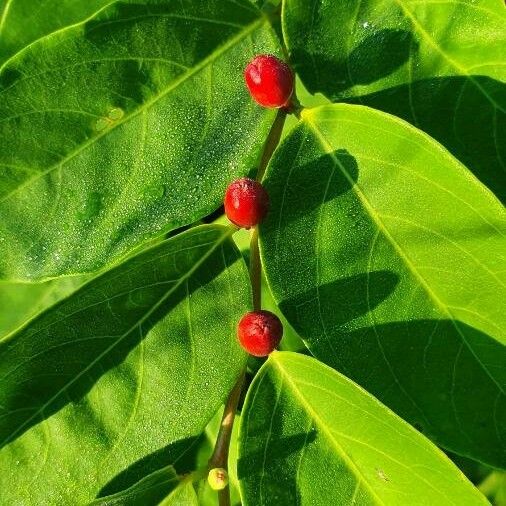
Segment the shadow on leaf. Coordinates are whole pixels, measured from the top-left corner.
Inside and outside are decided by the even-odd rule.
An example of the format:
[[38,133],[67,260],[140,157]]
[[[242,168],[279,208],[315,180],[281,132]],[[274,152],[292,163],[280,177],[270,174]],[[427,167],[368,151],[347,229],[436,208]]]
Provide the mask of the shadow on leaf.
[[484,76],[472,76],[468,77],[444,77],[423,80],[352,99],[346,99],[347,102],[366,105],[400,117],[429,134],[443,145],[457,158],[504,203],[506,202],[506,144],[505,140],[506,118],[506,84]]
[[320,92],[331,98],[336,98],[342,92],[356,85],[365,85],[370,84],[391,74],[407,62],[411,51],[418,51],[418,44],[411,31],[386,28],[377,31],[366,37],[343,59],[338,61],[332,56],[294,47],[292,57],[295,62],[317,62],[318,72],[314,72],[313,65],[295,65],[296,69],[300,72],[309,91],[313,93]]
[[301,416],[285,419],[282,414],[283,408],[283,397],[287,391],[279,391],[274,384],[270,375],[264,375],[261,380],[261,388],[256,389],[255,396],[259,406],[274,406],[273,410],[250,417],[246,414],[248,421],[247,426],[242,428],[245,433],[242,437],[247,438],[248,442],[244,447],[250,450],[240,455],[238,463],[238,478],[246,483],[258,482],[267,467],[269,477],[266,481],[269,497],[275,497],[277,504],[299,504],[300,496],[296,470],[300,460],[300,454],[317,438],[317,430],[313,427],[307,430],[307,415],[301,409]]
[[[398,282],[397,276],[387,271],[380,271],[336,280],[280,302],[280,307],[299,334],[304,338],[312,354],[359,384],[434,441],[450,449],[460,448],[463,455],[475,457],[487,449],[489,461],[500,467],[506,465],[505,457],[500,442],[506,440],[506,397],[504,393],[506,374],[500,373],[506,360],[506,349],[497,341],[486,334],[458,320],[438,319],[424,319],[375,323],[374,309],[393,293]],[[472,436],[465,430],[472,426]]]
[[[190,472],[196,468],[197,451],[203,439],[202,437],[194,437],[182,439],[144,457],[131,465],[108,482],[100,491],[97,495],[97,498],[103,497],[115,494],[131,487],[147,476],[170,465],[174,467],[179,475]],[[167,493],[172,488],[171,484],[167,484]],[[159,498],[163,499],[164,495]]]

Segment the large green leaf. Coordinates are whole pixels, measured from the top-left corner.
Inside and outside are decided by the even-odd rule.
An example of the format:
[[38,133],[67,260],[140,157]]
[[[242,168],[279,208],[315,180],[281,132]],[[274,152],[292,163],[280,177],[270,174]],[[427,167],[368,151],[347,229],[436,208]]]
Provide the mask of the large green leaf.
[[314,359],[289,352],[274,352],[257,375],[247,395],[240,431],[239,449],[240,453],[239,474],[245,505],[259,506],[270,505],[283,506],[304,505],[413,505],[486,505],[487,501],[441,451],[410,426],[354,383]]
[[506,11],[503,0],[388,0],[380,2],[374,0],[325,2],[321,0],[285,0],[284,17],[284,33],[294,66],[311,92],[321,91],[334,100],[349,100],[372,106],[400,116],[427,132],[441,142],[502,199],[506,200],[506,66],[503,61],[506,50]]
[[242,258],[230,239],[231,229],[217,226],[195,228],[146,251],[88,284],[0,343],[0,504],[83,504],[99,495],[110,495],[125,489],[156,469],[176,462],[189,449],[231,389],[246,359],[235,337],[236,322],[251,305],[248,273]]
[[34,6],[34,0],[0,0],[0,66],[10,57],[38,39],[52,32],[83,20],[92,15],[101,8],[113,2],[113,0],[38,0]]
[[0,73],[0,277],[12,279],[33,279],[97,270],[148,238],[178,226],[192,222],[213,211],[221,203],[227,182],[252,170],[258,160],[274,113],[258,107],[250,98],[243,82],[242,69],[255,52],[279,53],[279,43],[266,17],[246,0],[203,0],[159,1],[140,0],[135,3],[116,2],[99,13],[95,18],[48,35],[15,56]]
[[365,107],[340,104],[305,111],[300,126],[287,138],[273,158],[265,182],[273,206],[261,230],[261,247],[267,277],[279,306],[315,356],[351,377],[444,447],[496,466],[506,466],[506,312],[503,305],[506,298],[506,215],[500,203],[443,148],[426,135],[399,119]]

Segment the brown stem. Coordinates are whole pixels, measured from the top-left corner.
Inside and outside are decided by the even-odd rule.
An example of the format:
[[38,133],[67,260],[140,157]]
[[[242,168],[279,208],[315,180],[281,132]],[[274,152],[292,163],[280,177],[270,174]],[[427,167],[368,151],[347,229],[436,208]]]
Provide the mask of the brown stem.
[[253,296],[253,308],[256,312],[261,309],[261,264],[258,240],[258,228],[256,227],[251,230],[250,249],[250,274]]
[[[228,470],[229,448],[235,416],[245,378],[245,373],[243,370],[238,379],[227,400],[221,422],[219,431],[212,456],[209,461],[209,467],[210,469],[219,467]],[[230,506],[230,494],[229,485],[226,488],[218,492],[219,506]]]
[[286,109],[279,109],[274,122],[269,133],[265,144],[256,179],[260,182],[264,175],[265,171],[274,151],[278,145],[280,140],[287,114]]

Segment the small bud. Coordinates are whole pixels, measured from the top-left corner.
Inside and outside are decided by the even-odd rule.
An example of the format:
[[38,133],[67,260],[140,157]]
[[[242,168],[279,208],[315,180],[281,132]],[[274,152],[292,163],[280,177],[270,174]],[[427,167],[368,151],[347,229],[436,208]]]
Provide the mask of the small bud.
[[228,473],[224,468],[214,468],[209,471],[208,478],[208,482],[211,488],[212,489],[217,491],[222,490],[226,488],[229,482]]

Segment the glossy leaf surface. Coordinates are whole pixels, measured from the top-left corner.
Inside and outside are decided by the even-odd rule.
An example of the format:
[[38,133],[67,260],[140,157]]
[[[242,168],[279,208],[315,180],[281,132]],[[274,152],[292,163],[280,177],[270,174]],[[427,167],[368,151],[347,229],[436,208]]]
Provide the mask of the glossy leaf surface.
[[506,298],[506,215],[501,203],[441,146],[405,122],[369,108],[342,104],[304,111],[302,121],[277,151],[264,180],[272,202],[271,212],[261,228],[261,248],[269,283],[280,308],[315,356],[350,377],[434,440],[449,449],[496,466],[505,466],[506,414],[506,312],[503,305]]
[[441,451],[400,418],[351,381],[312,358],[288,352],[274,352],[256,377],[247,396],[240,432],[240,450],[239,473],[245,506],[284,505],[390,505],[486,505],[487,501]]
[[504,62],[506,51],[506,9],[502,0],[391,0],[379,2],[373,0],[325,2],[321,0],[285,0],[283,21],[285,37],[294,66],[311,92],[321,91],[333,100],[347,100],[371,106],[402,117],[440,141],[502,200],[506,201],[506,70]]
[[256,52],[279,53],[279,43],[267,19],[248,0],[183,0],[179,2],[140,0],[134,3],[114,2],[93,18],[43,37],[9,61],[0,74],[0,277],[13,280],[40,279],[67,274],[95,271],[123,256],[143,241],[184,224],[191,223],[215,210],[221,203],[226,186],[232,180],[253,170],[258,160],[274,113],[258,107],[250,98],[243,81],[242,69]]
[[193,444],[231,389],[246,359],[235,337],[236,322],[251,305],[248,273],[240,254],[230,240],[231,228],[207,226],[195,228],[148,250],[82,287],[79,291],[42,314],[17,333],[0,342],[0,504],[80,504],[125,490],[153,471],[176,462]]

